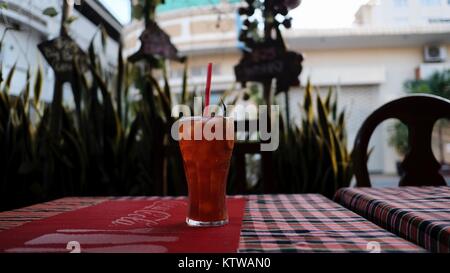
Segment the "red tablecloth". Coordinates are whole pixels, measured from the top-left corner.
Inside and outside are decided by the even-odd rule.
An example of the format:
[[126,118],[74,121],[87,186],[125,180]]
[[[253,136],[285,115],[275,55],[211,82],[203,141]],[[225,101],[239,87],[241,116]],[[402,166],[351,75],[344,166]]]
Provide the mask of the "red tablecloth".
[[[320,252],[366,252],[370,251],[391,252],[424,252],[424,249],[396,236],[326,198],[316,194],[306,195],[256,195],[248,196],[241,228],[238,252],[305,252],[309,253]],[[9,229],[22,225],[27,222],[33,221],[80,208],[100,203],[111,198],[66,198],[51,202],[9,212],[0,213],[0,229]],[[142,197],[142,200],[152,199],[149,197]]]
[[382,227],[400,236],[433,252],[450,252],[450,187],[409,187],[387,188],[347,188],[339,190],[335,196],[335,200],[344,206]]
[[192,252],[201,253],[225,253],[236,252],[238,247],[240,231],[245,202],[245,198],[230,198],[227,202],[229,222],[226,226],[196,228],[188,227],[185,223],[187,208],[187,200],[183,198],[121,198],[109,200],[90,206],[27,223],[19,227],[1,232],[0,237],[0,252],[65,252],[73,246],[84,252],[115,252],[176,253]]

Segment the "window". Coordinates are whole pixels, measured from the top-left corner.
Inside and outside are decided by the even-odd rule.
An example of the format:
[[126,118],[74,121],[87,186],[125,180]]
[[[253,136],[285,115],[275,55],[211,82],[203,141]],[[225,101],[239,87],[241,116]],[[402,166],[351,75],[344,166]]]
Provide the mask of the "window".
[[408,0],[394,0],[394,2],[393,2],[395,7],[397,8],[406,7],[408,4]]
[[[194,66],[191,69],[191,73],[189,74],[193,77],[199,77],[206,76],[207,72],[207,67],[205,66]],[[213,70],[212,72],[213,76],[218,75],[220,75],[221,71],[220,66],[219,64],[214,64],[213,66]]]
[[426,6],[439,6],[441,1],[439,0],[420,0],[421,5]]

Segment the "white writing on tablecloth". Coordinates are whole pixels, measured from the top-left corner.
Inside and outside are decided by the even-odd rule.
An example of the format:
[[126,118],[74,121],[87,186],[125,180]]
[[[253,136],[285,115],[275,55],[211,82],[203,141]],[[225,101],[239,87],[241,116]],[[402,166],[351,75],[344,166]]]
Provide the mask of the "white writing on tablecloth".
[[141,209],[135,211],[131,213],[126,216],[121,217],[111,222],[116,226],[130,226],[134,225],[138,223],[144,223],[148,227],[152,227],[157,225],[161,222],[171,217],[171,215],[168,211],[173,208],[181,205],[186,206],[186,203],[182,201],[169,201],[157,201],[152,204]]

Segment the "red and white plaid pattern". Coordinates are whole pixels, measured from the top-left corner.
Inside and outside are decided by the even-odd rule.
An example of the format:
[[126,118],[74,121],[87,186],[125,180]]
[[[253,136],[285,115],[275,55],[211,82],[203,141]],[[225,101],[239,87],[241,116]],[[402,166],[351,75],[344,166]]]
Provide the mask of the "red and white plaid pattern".
[[303,252],[307,253],[328,252],[368,252],[379,246],[380,252],[423,252],[423,249],[390,233],[326,198],[317,194],[305,194],[303,195],[268,195],[250,196],[246,208],[241,233],[239,252]]
[[[242,227],[238,252],[244,253],[249,252],[304,252],[308,253],[321,252],[365,252],[376,251],[379,245],[379,252],[424,252],[425,250],[386,231],[339,205],[320,195],[312,194],[305,195],[257,195],[247,196],[248,201],[246,207]],[[0,230],[12,228],[27,222],[52,216],[61,213],[100,203],[111,198],[66,198],[9,212],[0,213]],[[137,198],[150,199],[153,197],[125,197],[120,199],[128,200]]]
[[433,252],[450,252],[450,187],[445,186],[443,187],[408,187],[386,188],[347,188],[339,190],[335,196],[335,200],[343,205],[382,227],[404,238]]

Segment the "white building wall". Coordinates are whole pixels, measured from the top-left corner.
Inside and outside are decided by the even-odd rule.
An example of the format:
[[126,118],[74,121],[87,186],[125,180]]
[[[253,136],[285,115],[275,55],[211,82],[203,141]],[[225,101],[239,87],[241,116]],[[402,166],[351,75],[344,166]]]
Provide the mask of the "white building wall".
[[[415,68],[419,67],[422,62],[422,47],[389,48],[325,50],[312,50],[304,51],[305,59],[304,64],[305,70],[302,74],[302,80],[304,84],[309,76],[313,84],[321,86],[333,86],[339,90],[339,104],[341,108],[345,108],[348,114],[348,125],[349,147],[353,146],[354,139],[363,121],[377,108],[387,102],[405,95],[406,91],[404,87],[404,82],[415,78]],[[389,127],[393,121],[382,124],[376,131],[371,144],[376,147],[369,162],[369,168],[373,171],[381,171],[387,173],[395,173],[395,162],[398,158],[393,149],[388,145]],[[297,103],[302,97],[301,93],[295,90],[291,92],[292,102],[291,109],[298,109]],[[293,116],[301,114],[293,112]]]
[[361,16],[359,24],[363,25],[378,26],[386,26],[405,25],[414,26],[434,24],[445,24],[450,25],[450,3],[446,0],[379,0],[375,1],[371,1],[366,5],[362,6],[356,17]]
[[[45,78],[42,95],[43,100],[48,101],[52,100],[54,80],[54,74],[39,51],[37,45],[46,40],[55,38],[59,35],[61,15],[61,8],[62,0],[8,0],[10,6],[19,7],[19,12],[14,9],[4,9],[0,10],[0,16],[6,18],[7,22],[18,22],[20,27],[20,31],[13,31],[9,30],[5,35],[1,50],[0,61],[3,67],[3,74],[7,75],[12,66],[17,62],[17,66],[13,84],[10,90],[11,94],[17,95],[22,91],[25,84],[26,72],[29,66],[33,75],[39,64],[43,66],[45,73]],[[74,9],[74,14],[77,18],[71,25],[69,31],[70,36],[77,42],[82,49],[86,51],[98,28]],[[117,65],[118,43],[109,38],[107,44],[106,50],[102,59],[105,65]],[[43,15],[43,10],[48,7],[53,7],[58,11],[59,15],[53,18]],[[5,24],[0,24],[0,36],[5,32]],[[29,13],[38,18],[38,20],[34,19],[29,16],[25,16],[24,13]]]

